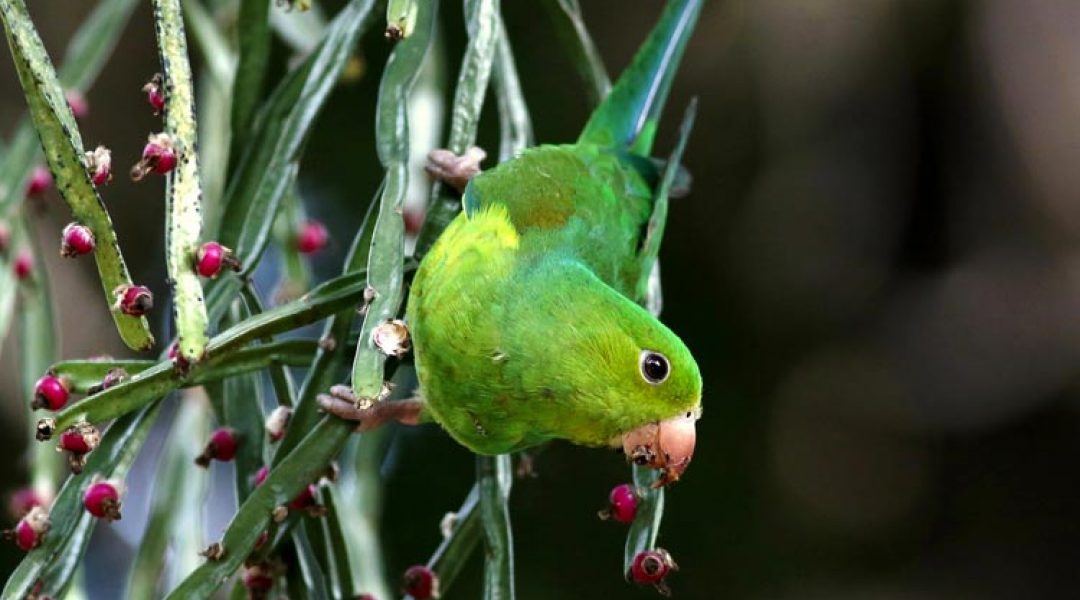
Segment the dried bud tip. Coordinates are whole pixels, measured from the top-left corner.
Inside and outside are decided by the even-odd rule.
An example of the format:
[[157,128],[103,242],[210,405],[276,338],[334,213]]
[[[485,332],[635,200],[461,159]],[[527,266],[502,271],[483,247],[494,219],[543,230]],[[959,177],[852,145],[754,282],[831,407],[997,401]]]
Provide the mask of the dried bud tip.
[[403,591],[417,600],[423,600],[439,597],[439,583],[437,575],[429,568],[423,565],[415,565],[408,568],[405,572],[403,578]]
[[88,254],[94,251],[96,244],[96,240],[94,234],[90,228],[73,221],[67,225],[62,231],[62,236],[60,252],[61,256],[71,258]]
[[230,249],[216,242],[205,242],[198,250],[195,259],[195,270],[200,276],[208,278],[216,278],[225,267],[235,271],[240,271],[242,267],[240,262],[234,257]]
[[68,383],[64,378],[48,373],[35,382],[34,397],[31,403],[31,409],[44,409],[55,411],[59,410],[67,404],[70,396],[70,388]]
[[124,490],[123,482],[118,480],[94,481],[87,489],[83,497],[83,504],[87,511],[95,517],[111,521],[122,519],[120,511],[121,505],[120,497]]
[[11,233],[9,226],[0,220],[0,255],[6,254],[7,250],[10,245]]
[[388,356],[399,357],[407,353],[410,348],[409,330],[404,321],[396,319],[379,324],[372,332],[372,341],[377,348]]
[[141,160],[133,166],[130,173],[132,180],[139,181],[152,172],[159,174],[166,174],[172,171],[177,165],[177,155],[172,136],[166,133],[150,134],[147,143],[144,147]]
[[92,151],[86,152],[87,170],[90,175],[92,183],[97,186],[103,185],[111,180],[111,151],[104,146],[99,145]]
[[153,308],[153,294],[146,286],[136,285],[123,285],[114,290],[114,294],[116,301],[113,308],[118,311],[126,315],[133,316],[143,316]]
[[199,554],[212,561],[216,561],[222,559],[226,553],[221,543],[215,541],[199,553]]
[[54,435],[56,428],[56,424],[55,419],[48,417],[39,419],[35,427],[35,439],[38,441],[48,441]]
[[163,84],[163,76],[159,73],[155,73],[149,82],[144,85],[142,89],[147,95],[147,100],[154,110],[154,114],[158,115],[162,113],[165,107],[165,96]]
[[27,182],[25,192],[27,197],[39,197],[53,185],[53,178],[49,169],[42,165],[36,165],[33,169]]
[[285,433],[292,415],[292,408],[285,406],[278,406],[267,417],[264,424],[266,432],[272,442],[276,442],[281,440]]
[[216,430],[212,433],[208,442],[199,456],[195,458],[195,463],[199,466],[204,467],[208,467],[211,461],[215,459],[224,462],[231,461],[235,456],[239,445],[238,434],[234,429],[228,427],[224,427]]
[[296,247],[299,252],[303,254],[312,254],[321,250],[326,246],[329,240],[329,234],[324,224],[319,221],[313,220],[309,220],[302,224],[297,235],[296,243]]

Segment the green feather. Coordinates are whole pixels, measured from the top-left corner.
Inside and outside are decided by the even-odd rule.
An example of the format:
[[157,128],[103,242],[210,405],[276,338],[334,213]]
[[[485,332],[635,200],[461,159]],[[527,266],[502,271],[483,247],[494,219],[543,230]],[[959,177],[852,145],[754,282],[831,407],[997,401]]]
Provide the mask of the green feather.
[[651,151],[659,119],[680,61],[701,10],[703,0],[672,0],[665,8],[660,19],[626,71],[621,76],[610,93],[592,115],[578,140],[581,143],[628,149],[633,153],[645,156]]

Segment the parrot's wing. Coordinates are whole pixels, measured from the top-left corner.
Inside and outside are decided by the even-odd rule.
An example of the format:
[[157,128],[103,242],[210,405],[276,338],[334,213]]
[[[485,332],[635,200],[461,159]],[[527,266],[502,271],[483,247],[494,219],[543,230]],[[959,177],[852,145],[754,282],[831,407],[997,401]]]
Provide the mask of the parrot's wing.
[[667,215],[669,195],[680,169],[679,165],[694,124],[698,101],[695,97],[686,108],[675,146],[667,162],[659,183],[655,188],[653,209],[644,231],[639,255],[643,266],[641,278],[637,287],[639,297],[643,298],[647,289],[649,276],[656,262]]
[[619,149],[626,149],[641,156],[648,156],[653,142],[658,121],[687,42],[693,30],[704,0],[670,0],[658,22],[628,68],[622,73],[613,89],[591,116],[578,141],[584,143]]

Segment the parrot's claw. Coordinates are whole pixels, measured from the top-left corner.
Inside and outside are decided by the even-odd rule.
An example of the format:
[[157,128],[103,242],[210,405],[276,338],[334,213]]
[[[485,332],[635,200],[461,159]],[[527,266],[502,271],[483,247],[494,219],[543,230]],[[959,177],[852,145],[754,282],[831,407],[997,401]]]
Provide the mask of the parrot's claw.
[[349,386],[337,385],[332,387],[329,394],[319,394],[316,399],[321,409],[342,419],[358,422],[356,430],[361,432],[373,430],[392,420],[407,425],[415,425],[419,423],[423,405],[422,401],[415,399],[396,401],[378,401],[364,408],[357,406],[356,397]]
[[463,193],[470,179],[480,173],[480,164],[486,157],[486,152],[478,147],[474,146],[467,149],[461,156],[445,149],[436,149],[429,152],[426,170],[430,176],[455,188],[459,193]]

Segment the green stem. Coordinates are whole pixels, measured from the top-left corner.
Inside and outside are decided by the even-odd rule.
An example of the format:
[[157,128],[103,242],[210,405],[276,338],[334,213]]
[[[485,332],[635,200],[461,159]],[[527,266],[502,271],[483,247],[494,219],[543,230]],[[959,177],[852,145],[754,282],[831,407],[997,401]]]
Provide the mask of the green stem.
[[612,86],[601,57],[585,26],[578,0],[542,0],[555,26],[557,34],[576,68],[584,86],[590,108],[597,106],[609,93]]
[[512,482],[511,456],[505,454],[497,456],[477,456],[477,477],[480,500],[480,512],[485,544],[484,600],[513,600],[515,596],[513,551],[513,543],[508,506],[508,500]]
[[177,158],[177,166],[168,176],[166,188],[166,221],[165,225],[166,263],[173,294],[173,305],[179,355],[191,365],[203,360],[208,338],[208,319],[201,284],[193,267],[202,232],[202,214],[197,145],[197,129],[193,80],[189,62],[180,0],[153,0],[156,33],[162,68],[166,101],[164,119],[166,133],[170,135]]
[[[446,148],[456,154],[462,154],[475,143],[477,127],[490,76],[499,37],[499,0],[465,0],[466,25],[469,33],[469,39],[463,59],[454,98],[450,133]],[[440,234],[460,210],[460,198],[445,191],[442,183],[435,181],[430,196],[431,200],[425,220],[417,241],[414,255],[419,258],[425,254]]]

